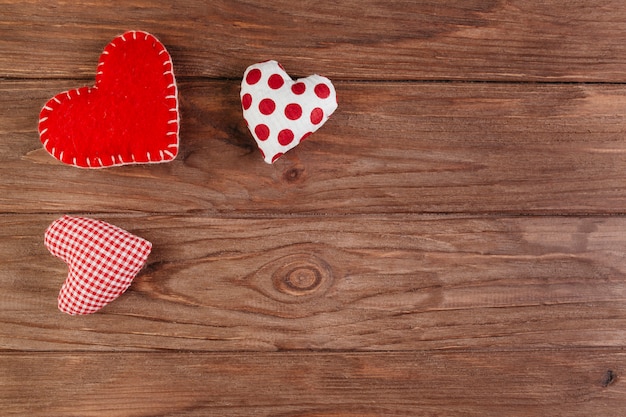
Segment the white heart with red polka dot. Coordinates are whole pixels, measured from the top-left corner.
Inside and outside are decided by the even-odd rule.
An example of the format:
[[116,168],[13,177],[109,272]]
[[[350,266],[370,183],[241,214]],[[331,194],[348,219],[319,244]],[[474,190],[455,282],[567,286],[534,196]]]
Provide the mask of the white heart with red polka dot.
[[243,111],[243,116],[266,162],[273,163],[286,152],[296,146],[323,125],[337,107],[336,92],[330,80],[317,74],[293,81],[279,63],[272,60],[252,65],[246,69],[242,82],[240,95]]

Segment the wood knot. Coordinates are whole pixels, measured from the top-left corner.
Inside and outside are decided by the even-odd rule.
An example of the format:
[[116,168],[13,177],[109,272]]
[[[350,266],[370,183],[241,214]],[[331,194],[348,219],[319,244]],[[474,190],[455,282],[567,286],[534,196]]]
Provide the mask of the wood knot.
[[298,167],[292,167],[284,172],[283,177],[286,182],[290,183],[294,183],[302,181],[304,177],[304,168]]
[[603,376],[602,379],[601,383],[603,387],[607,387],[615,382],[617,378],[617,374],[612,370],[607,370]]
[[318,287],[322,281],[321,272],[317,269],[310,265],[300,265],[289,271],[283,276],[279,275],[274,278],[278,278],[274,282],[277,288],[283,292],[292,294],[293,295],[299,295],[313,291]]
[[275,289],[280,293],[295,297],[318,296],[325,292],[331,284],[332,278],[332,274],[330,266],[324,261],[314,255],[308,254],[294,254],[280,259],[281,265],[276,269],[272,275],[272,281]]

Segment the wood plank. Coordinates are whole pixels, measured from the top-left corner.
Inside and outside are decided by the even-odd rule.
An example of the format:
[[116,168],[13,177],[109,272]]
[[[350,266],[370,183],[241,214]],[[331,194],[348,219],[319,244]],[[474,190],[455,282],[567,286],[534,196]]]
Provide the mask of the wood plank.
[[63,416],[207,416],[270,416],[283,415],[307,417],[405,416],[416,415],[457,417],[524,416],[586,417],[594,415],[616,415],[626,408],[626,391],[620,377],[626,363],[626,355],[620,350],[581,350],[572,352],[552,351],[526,352],[406,352],[366,354],[344,353],[209,354],[203,353],[104,353],[98,354],[0,353],[0,401],[4,415]]
[[[41,416],[248,416],[352,417],[361,416],[570,416],[621,415],[626,406],[623,378],[626,340],[626,141],[626,45],[623,41],[626,13],[624,1],[553,3],[537,0],[356,1],[216,0],[211,2],[130,0],[113,4],[0,0],[0,222],[0,415]],[[56,92],[92,83],[98,56],[111,37],[133,28],[154,32],[172,53],[181,93],[182,151],[175,163],[86,171],[60,165],[42,150],[37,135],[37,116],[43,103]],[[68,269],[43,247],[44,229],[65,212],[107,220],[153,242],[154,248],[146,267],[124,295],[97,314],[73,318],[56,310],[56,296]],[[277,58],[294,77],[320,72],[336,81],[340,109],[320,132],[272,166],[263,163],[242,119],[238,100],[240,76],[249,64]]]
[[341,106],[325,126],[304,143],[271,166],[263,162],[241,116],[238,81],[191,81],[181,83],[182,134],[180,155],[173,163],[89,171],[60,165],[41,148],[37,132],[37,116],[41,107],[52,94],[84,84],[80,81],[0,81],[0,107],[8,110],[0,115],[0,141],[5,144],[0,151],[0,212],[117,212],[266,214],[318,213],[425,213],[591,214],[622,214],[626,205],[626,141],[626,93],[622,85],[569,85],[457,83],[379,83],[339,82],[337,86]]
[[428,0],[383,2],[372,0],[298,2],[279,0],[268,2],[219,0],[208,2],[139,0],[118,3],[46,2],[3,0],[0,27],[0,76],[24,78],[93,77],[99,53],[113,37],[131,29],[147,30],[159,37],[172,53],[177,74],[189,77],[240,78],[247,65],[270,58],[279,60],[294,76],[318,72],[335,79],[458,80],[513,80],[626,82],[626,46],[623,29],[626,25],[626,8],[623,0],[610,0],[601,2],[570,1],[565,8],[561,3],[538,0],[452,0],[433,2]]
[[56,310],[56,296],[68,270],[64,263],[48,254],[42,242],[43,234],[53,215],[2,215],[0,235],[0,349],[25,351],[172,350],[216,351],[331,350],[433,350],[457,348],[527,348],[622,347],[626,341],[626,217],[568,218],[476,218],[389,216],[339,216],[245,219],[171,216],[99,216],[154,243],[147,267],[123,296],[93,316],[71,317]]

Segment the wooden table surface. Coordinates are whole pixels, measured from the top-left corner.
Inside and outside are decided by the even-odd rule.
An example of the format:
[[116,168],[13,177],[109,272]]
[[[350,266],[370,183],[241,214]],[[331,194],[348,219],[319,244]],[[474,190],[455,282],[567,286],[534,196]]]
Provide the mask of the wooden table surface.
[[[274,416],[323,417],[402,416],[626,416],[626,171],[626,3],[622,0],[554,2],[540,0],[292,1],[180,1],[46,2],[1,0],[0,17],[0,415],[15,416]],[[37,132],[38,112],[49,98],[62,91],[93,83],[100,52],[115,36],[132,29],[152,32],[171,52],[180,92],[181,148],[173,163],[84,170],[58,163],[42,149]],[[82,215],[110,222],[154,243],[148,263],[124,295],[94,315],[72,317],[57,310],[57,293],[67,273],[66,264],[49,254],[42,242],[46,226],[64,214]],[[238,92],[245,67],[269,59],[280,61],[293,78],[319,73],[334,80],[340,107],[322,129],[271,166],[264,163],[242,117]]]

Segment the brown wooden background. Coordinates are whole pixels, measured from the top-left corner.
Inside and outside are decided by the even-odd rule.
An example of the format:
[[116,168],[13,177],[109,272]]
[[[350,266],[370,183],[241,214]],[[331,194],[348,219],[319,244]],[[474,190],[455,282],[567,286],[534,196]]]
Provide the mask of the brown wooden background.
[[[4,0],[0,10],[0,414],[26,416],[266,416],[330,417],[395,416],[626,416],[626,196],[626,4],[622,0],[554,2],[534,0],[360,1],[177,1],[49,2]],[[37,131],[38,112],[47,99],[63,90],[93,84],[99,54],[113,37],[131,29],[150,31],[164,43],[172,55],[180,89],[182,126],[180,155],[173,163],[87,171],[61,165],[40,148]],[[83,215],[111,222],[153,242],[149,263],[126,294],[95,315],[73,318],[57,311],[56,297],[67,268],[42,245],[45,227],[63,214]],[[319,73],[333,79],[341,102],[334,116],[313,137],[271,166],[264,164],[242,119],[238,98],[241,75],[248,65],[268,59],[278,59],[294,78]]]

